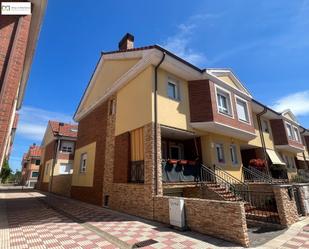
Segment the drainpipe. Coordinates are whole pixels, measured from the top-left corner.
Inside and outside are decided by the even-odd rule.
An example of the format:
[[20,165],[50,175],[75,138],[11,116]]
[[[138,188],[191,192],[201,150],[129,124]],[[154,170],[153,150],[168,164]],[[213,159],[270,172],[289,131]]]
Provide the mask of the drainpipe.
[[268,174],[270,175],[270,173],[267,160],[267,155],[266,146],[263,133],[261,121],[261,116],[265,114],[267,112],[267,108],[265,107],[264,107],[263,111],[257,114],[257,119],[258,125],[260,136],[261,141],[263,150],[264,157],[264,161],[265,159]]
[[164,60],[167,53],[163,52],[163,55],[160,61],[155,67],[155,71],[154,98],[154,121],[155,125],[154,136],[154,156],[155,160],[154,164],[155,182],[155,195],[159,194],[158,193],[158,163],[157,158],[158,152],[158,148],[157,144],[158,136],[157,128],[158,124],[157,105],[157,93],[158,89],[157,74],[158,69]]

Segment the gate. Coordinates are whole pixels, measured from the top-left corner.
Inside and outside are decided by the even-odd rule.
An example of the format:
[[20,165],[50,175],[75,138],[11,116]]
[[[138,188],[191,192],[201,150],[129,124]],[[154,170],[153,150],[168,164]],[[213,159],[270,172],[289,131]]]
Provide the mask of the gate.
[[296,204],[298,215],[301,216],[303,215],[302,204],[301,205],[300,189],[297,187],[293,187],[294,199]]

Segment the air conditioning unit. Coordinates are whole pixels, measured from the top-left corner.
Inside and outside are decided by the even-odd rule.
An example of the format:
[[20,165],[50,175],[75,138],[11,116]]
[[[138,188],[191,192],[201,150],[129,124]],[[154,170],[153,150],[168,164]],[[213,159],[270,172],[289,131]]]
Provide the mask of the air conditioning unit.
[[182,229],[182,231],[185,227],[185,218],[184,199],[182,198],[170,198],[169,201],[169,210],[170,224],[176,228]]

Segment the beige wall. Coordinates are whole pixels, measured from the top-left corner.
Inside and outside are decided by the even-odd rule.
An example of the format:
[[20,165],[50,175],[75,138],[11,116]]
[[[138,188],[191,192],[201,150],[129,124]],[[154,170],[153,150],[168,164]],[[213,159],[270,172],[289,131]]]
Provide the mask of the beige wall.
[[95,81],[93,85],[93,89],[91,89],[90,93],[85,100],[83,105],[80,110],[82,110],[89,107],[97,100],[106,93],[109,89],[114,83],[117,80],[132,67],[137,63],[139,59],[125,59],[127,60],[121,59],[123,60],[106,60],[104,61],[102,66],[97,75],[96,81]]
[[[175,127],[180,129],[189,130],[193,130],[190,126],[190,116],[189,101],[188,86],[188,82],[171,74],[161,69],[158,72],[158,121],[160,124]],[[169,98],[167,94],[168,84],[169,79],[177,83],[179,89],[180,101],[174,100]]]
[[218,78],[222,80],[230,86],[234,88],[239,89],[239,87],[237,87],[237,86],[229,76],[217,76]]
[[[93,186],[94,166],[96,150],[96,142],[94,142],[87,145],[76,150],[75,153],[73,171],[74,173],[72,179],[72,186],[78,186],[91,187]],[[80,162],[81,156],[83,153],[87,153],[87,157],[86,172],[80,173]]]
[[[228,137],[215,134],[209,134],[201,137],[203,163],[207,165],[207,166],[211,166],[215,165],[220,167],[232,175],[240,180],[242,179],[242,162],[241,158],[240,147],[241,141]],[[217,157],[215,145],[216,143],[223,144],[224,148],[224,152],[225,164],[217,162]],[[237,150],[237,156],[238,164],[232,164],[230,153],[230,145],[235,143]]]
[[54,170],[54,174],[53,175],[55,176],[60,175],[60,165],[63,164],[71,164],[73,168],[73,160],[59,159],[58,159],[55,166]]
[[116,136],[125,132],[133,130],[141,127],[151,122],[152,118],[152,94],[153,72],[153,68],[154,67],[150,66],[137,76],[137,77],[132,80],[117,93],[116,116],[116,121],[115,134]]
[[[257,114],[255,113],[253,113],[253,118],[255,130],[256,135],[258,135],[254,139],[249,141],[248,144],[251,145],[259,147],[262,147],[261,139],[260,134],[259,127],[258,129]],[[263,132],[264,139],[266,148],[274,150],[274,144],[273,140],[272,133],[269,120],[266,119],[262,117],[260,121],[265,120],[268,122],[269,132],[270,133],[267,133]]]

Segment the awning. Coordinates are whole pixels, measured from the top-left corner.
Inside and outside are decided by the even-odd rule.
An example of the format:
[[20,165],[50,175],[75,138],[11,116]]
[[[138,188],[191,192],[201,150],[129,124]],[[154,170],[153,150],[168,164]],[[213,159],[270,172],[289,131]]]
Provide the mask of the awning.
[[266,149],[268,155],[272,163],[278,165],[286,165],[286,163],[282,161],[282,160],[279,154],[275,151],[270,149]]

